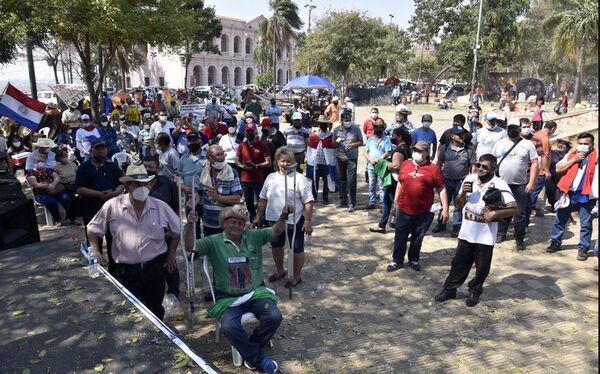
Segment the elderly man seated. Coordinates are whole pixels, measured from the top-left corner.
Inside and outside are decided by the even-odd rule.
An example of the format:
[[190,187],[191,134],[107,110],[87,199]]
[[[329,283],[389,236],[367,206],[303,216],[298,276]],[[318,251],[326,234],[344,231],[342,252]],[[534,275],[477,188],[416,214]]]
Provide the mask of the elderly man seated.
[[[288,214],[287,208],[272,227],[261,229],[249,229],[245,227],[248,222],[248,212],[242,204],[223,209],[219,216],[219,223],[225,232],[206,237],[194,242],[192,227],[198,219],[197,212],[190,212],[184,236],[186,251],[192,251],[197,248],[198,254],[208,256],[212,265],[215,282],[215,294],[217,301],[208,311],[209,316],[220,321],[223,333],[243,357],[246,367],[252,370],[259,369],[263,372],[274,373],[279,369],[277,363],[266,356],[263,350],[277,330],[282,320],[281,311],[276,307],[277,298],[274,292],[263,285],[263,268],[262,247],[284,231]],[[260,323],[249,338],[241,325],[241,316],[247,312],[253,313]]]

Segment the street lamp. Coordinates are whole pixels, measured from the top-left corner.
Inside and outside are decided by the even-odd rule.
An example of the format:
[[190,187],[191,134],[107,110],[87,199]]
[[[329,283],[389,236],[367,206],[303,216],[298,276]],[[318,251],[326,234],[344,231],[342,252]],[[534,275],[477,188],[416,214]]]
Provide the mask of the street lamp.
[[[312,10],[316,8],[316,7],[317,6],[312,4],[312,0],[309,0],[309,4],[305,4],[304,6],[306,9],[307,7],[309,12],[308,21],[308,28],[307,33],[310,33],[311,29],[311,18]],[[307,75],[310,75],[310,58],[309,56],[307,70]]]
[[392,25],[394,16],[393,14],[389,14],[390,20],[390,25]]
[[478,24],[477,29],[475,46],[473,51],[474,55],[473,70],[472,74],[471,89],[471,104],[473,101],[473,97],[475,90],[476,71],[477,67],[478,52],[481,47],[479,44],[480,30],[481,26],[482,14],[482,10],[483,0],[480,0],[479,7]]

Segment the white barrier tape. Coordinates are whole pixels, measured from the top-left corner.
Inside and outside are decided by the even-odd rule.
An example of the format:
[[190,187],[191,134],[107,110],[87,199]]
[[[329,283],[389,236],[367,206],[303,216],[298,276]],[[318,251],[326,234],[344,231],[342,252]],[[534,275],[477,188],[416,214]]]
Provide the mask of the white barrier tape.
[[[184,352],[205,372],[211,374],[215,374],[219,372],[211,367],[209,363],[202,358],[184,343],[164,322],[159,319],[125,287],[109,273],[105,268],[98,264],[99,272],[110,282],[147,318],[153,323],[175,344]],[[87,249],[83,243],[80,246],[80,251],[86,259],[88,256]]]

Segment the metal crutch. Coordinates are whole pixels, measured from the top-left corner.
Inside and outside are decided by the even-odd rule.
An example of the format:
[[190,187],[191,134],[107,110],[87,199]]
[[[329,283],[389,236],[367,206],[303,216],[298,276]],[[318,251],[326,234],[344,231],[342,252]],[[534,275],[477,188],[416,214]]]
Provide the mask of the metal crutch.
[[[194,251],[191,255],[189,261],[184,246],[182,246],[182,253],[186,267],[186,274],[187,294],[190,304],[190,322],[193,327],[194,323],[194,314],[195,310],[194,303],[194,289],[195,285],[193,265]],[[179,204],[179,213],[181,221],[187,223],[187,219],[185,214],[186,206],[185,198],[182,193],[183,177],[181,176],[177,176],[177,181]],[[181,227],[181,237],[183,237],[183,224]],[[194,233],[194,242],[196,239],[195,234],[195,224],[193,229]]]
[[[286,219],[285,228],[285,241],[288,248],[287,254],[288,280],[290,286],[288,289],[288,294],[290,301],[292,298],[292,292],[293,284],[295,279],[294,274],[294,259],[293,246],[295,242],[296,232],[296,222],[295,201],[292,201],[294,210],[292,215],[293,227],[292,244],[290,244],[288,234],[287,226],[288,224]],[[293,168],[293,180],[294,192],[293,196],[295,199],[296,181],[296,171],[295,169],[297,165],[295,162],[294,164],[287,167],[285,171],[284,181],[285,191],[285,207],[287,211],[288,207],[288,190],[287,181],[288,177],[287,168]]]

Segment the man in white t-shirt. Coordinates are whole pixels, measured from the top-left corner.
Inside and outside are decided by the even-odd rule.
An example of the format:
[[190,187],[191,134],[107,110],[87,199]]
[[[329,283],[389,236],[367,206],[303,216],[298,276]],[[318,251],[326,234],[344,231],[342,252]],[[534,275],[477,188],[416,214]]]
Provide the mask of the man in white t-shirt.
[[[467,175],[464,180],[456,200],[457,204],[463,206],[463,219],[458,238],[458,243],[455,255],[451,263],[451,268],[442,290],[434,299],[440,303],[456,297],[456,291],[464,282],[467,278],[474,261],[476,269],[476,276],[468,283],[469,291],[469,296],[466,301],[466,306],[473,307],[479,303],[479,298],[483,290],[483,284],[490,270],[494,244],[495,246],[498,227],[497,220],[517,213],[517,207],[506,182],[494,175],[497,159],[491,154],[486,154],[479,157],[479,161],[476,165],[476,174]],[[492,187],[500,190],[499,200],[492,201],[486,197],[487,203],[483,198]],[[502,209],[496,210],[499,206],[504,205]]]
[[507,137],[507,131],[497,125],[497,115],[493,112],[488,112],[485,116],[484,126],[476,132],[476,142],[477,146],[476,151],[476,156],[479,157],[484,154],[492,153],[494,148],[495,143],[502,139]]
[[345,108],[351,110],[352,114],[352,120],[354,123],[355,119],[355,106],[352,102],[350,97],[346,97],[344,98]]
[[173,142],[172,133],[175,128],[173,122],[167,120],[167,115],[161,112],[158,120],[151,125],[150,130],[150,134],[151,146],[155,148],[154,141],[159,133],[166,133],[171,140],[171,144]]
[[[537,152],[534,144],[530,141],[521,137],[521,128],[517,125],[509,125],[507,128],[508,138],[499,140],[495,145],[492,154],[497,157],[498,163],[498,173],[501,179],[507,183],[516,201],[518,208],[518,212],[514,218],[514,234],[517,250],[526,250],[524,242],[527,224],[526,215],[527,200],[528,201],[527,195],[534,190],[539,170],[539,165]],[[507,231],[511,218],[508,217],[499,222],[500,242],[506,240]]]

